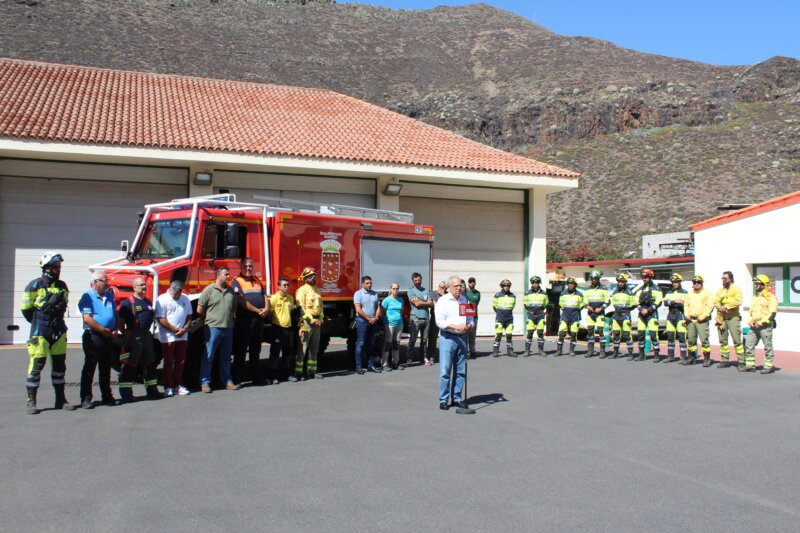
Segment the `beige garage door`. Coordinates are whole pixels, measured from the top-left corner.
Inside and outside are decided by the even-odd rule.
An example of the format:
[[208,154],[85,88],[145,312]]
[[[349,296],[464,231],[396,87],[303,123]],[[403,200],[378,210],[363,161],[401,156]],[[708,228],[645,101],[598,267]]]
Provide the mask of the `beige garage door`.
[[183,185],[122,183],[68,179],[43,179],[8,177],[0,166],[0,344],[25,343],[29,333],[29,327],[19,311],[22,292],[29,281],[39,276],[38,259],[44,251],[52,249],[61,253],[65,259],[61,273],[71,292],[68,322],[70,342],[79,342],[82,328],[76,305],[80,295],[88,289],[88,265],[118,256],[120,241],[134,237],[139,212],[144,204],[167,201],[188,195],[185,177]]
[[425,198],[401,197],[399,210],[414,213],[414,222],[435,226],[434,259],[434,282],[427,282],[430,287],[452,275],[457,275],[467,278],[474,275],[477,282],[476,287],[482,292],[482,301],[479,308],[479,321],[478,334],[483,335],[493,334],[494,320],[491,303],[492,297],[499,289],[499,282],[506,277],[512,281],[512,290],[518,297],[517,312],[515,316],[515,333],[523,332],[522,313],[522,298],[524,294],[524,209],[523,204]]
[[320,203],[327,203],[359,207],[374,208],[376,187],[374,179],[362,179],[263,173],[228,171],[214,171],[214,193],[227,192],[235,194],[238,201],[260,203],[256,196],[262,196]]

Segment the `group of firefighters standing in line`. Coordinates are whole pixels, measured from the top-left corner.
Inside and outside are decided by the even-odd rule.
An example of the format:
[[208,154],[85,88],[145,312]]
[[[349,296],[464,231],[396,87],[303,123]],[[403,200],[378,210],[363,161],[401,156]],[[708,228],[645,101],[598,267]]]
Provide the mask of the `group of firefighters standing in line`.
[[[578,290],[576,278],[571,277],[566,280],[566,289],[559,295],[560,318],[555,356],[562,356],[565,340],[569,334],[569,355],[574,356],[582,309],[587,308],[587,359],[597,355],[602,359],[609,356],[604,347],[607,308],[614,307],[608,318],[613,348],[612,358],[620,357],[620,343],[626,343],[628,360],[645,361],[647,336],[652,341],[653,363],[678,361],[684,365],[691,365],[698,361],[698,341],[700,341],[704,368],[712,365],[709,333],[712,315],[716,309],[715,324],[719,332],[721,360],[719,368],[731,367],[729,338],[734,347],[739,372],[755,371],[755,346],[762,341],[766,352],[762,374],[774,373],[774,358],[772,336],[778,306],[776,297],[767,289],[770,282],[766,275],[758,275],[753,280],[755,292],[747,320],[749,331],[743,343],[740,307],[743,302],[742,291],[734,283],[733,273],[727,271],[722,274],[722,286],[714,295],[704,287],[704,277],[696,274],[692,279],[692,291],[682,289],[682,276],[674,273],[670,279],[672,287],[665,292],[653,281],[654,271],[646,269],[642,271],[642,285],[632,292],[628,286],[629,276],[623,272],[616,277],[616,286],[611,288],[601,285],[601,273],[595,270],[590,273],[590,286],[584,291]],[[549,297],[541,285],[541,278],[533,275],[530,279],[530,289],[525,293],[526,335],[524,356],[530,356],[535,332],[537,336],[536,352],[541,356],[547,356],[544,350],[546,316],[549,308]],[[508,355],[516,357],[512,344],[513,318],[516,296],[510,291],[511,281],[503,280],[493,302],[496,318],[493,356],[499,356],[501,340],[505,334]],[[659,338],[659,309],[662,305],[667,308],[666,324],[667,356],[662,359]],[[637,324],[638,358],[634,352],[633,327],[630,314],[636,308],[638,312]],[[676,340],[679,347],[679,358],[675,357]]]
[[[704,285],[703,277],[695,274],[691,292],[681,288],[682,276],[675,274],[671,277],[672,288],[664,293],[653,280],[654,273],[646,268],[642,273],[642,285],[631,293],[628,274],[620,274],[613,289],[601,285],[601,272],[591,271],[589,288],[579,292],[575,278],[569,278],[559,298],[560,318],[555,356],[562,356],[566,338],[569,334],[569,355],[574,356],[582,309],[587,308],[587,357],[609,357],[603,345],[607,308],[614,306],[609,318],[614,359],[620,356],[620,344],[625,341],[629,360],[635,359],[631,310],[638,309],[637,332],[639,362],[645,360],[646,338],[649,334],[655,362],[674,362],[676,339],[680,352],[680,364],[693,365],[698,359],[698,341],[702,344],[703,367],[710,366],[709,326],[714,309],[721,347],[720,369],[731,365],[729,339],[733,343],[740,372],[755,371],[755,345],[762,340],[766,354],[762,374],[774,372],[772,335],[778,301],[768,289],[769,279],[761,274],[754,278],[755,293],[747,321],[749,331],[743,345],[740,309],[743,299],[730,271],[722,274],[722,286],[714,296]],[[300,275],[303,284],[293,297],[288,294],[289,280],[281,277],[276,294],[268,296],[261,282],[253,275],[253,261],[247,257],[241,262],[242,272],[229,285],[230,273],[226,267],[217,268],[215,281],[201,292],[197,311],[203,322],[205,344],[200,373],[201,392],[211,393],[211,364],[217,354],[220,376],[226,389],[237,390],[241,385],[245,355],[249,352],[252,381],[259,384],[279,382],[279,355],[290,381],[323,377],[316,370],[324,308],[314,269],[308,266]],[[84,321],[83,345],[86,358],[81,379],[81,408],[92,408],[92,382],[98,366],[102,404],[115,405],[109,384],[115,338],[124,331],[119,385],[122,402],[133,401],[132,386],[137,367],[142,367],[148,398],[160,397],[156,383],[152,330],[153,320],[159,323],[164,357],[164,396],[190,394],[181,382],[193,312],[179,280],[155,304],[146,298],[146,281],[139,276],[132,281],[134,294],[118,306],[104,273],[92,273],[92,288],[84,294],[78,306]],[[28,413],[38,414],[37,393],[45,361],[50,357],[56,409],[75,410],[65,398],[67,285],[60,279],[62,255],[47,251],[39,260],[43,275],[27,284],[20,311],[32,327],[27,349],[30,357],[26,383]],[[373,371],[371,347],[372,327],[383,314],[401,320],[402,305],[394,283],[390,295],[381,303],[371,288],[371,279],[366,275],[355,298],[356,372],[363,375],[361,351],[366,351],[368,368]],[[430,314],[435,302],[448,291],[443,281],[436,292],[422,288],[420,274],[414,272],[408,297],[411,305],[409,355],[420,337],[420,353],[426,364],[433,364],[436,342],[435,322]],[[524,297],[526,339],[524,356],[530,356],[535,333],[537,354],[544,357],[545,325],[550,304],[540,277],[533,276]],[[516,357],[513,347],[513,311],[517,303],[509,280],[503,280],[491,303],[496,314],[492,356],[499,357],[501,341],[505,335],[508,356]],[[259,368],[263,320],[270,319],[276,333],[270,348],[270,377],[265,380]],[[399,364],[399,329],[388,322],[382,368],[389,369],[389,350],[395,366]],[[658,335],[660,306],[666,306],[667,357],[662,360]],[[462,288],[475,316],[481,296],[472,277]],[[476,357],[474,326],[467,342],[469,357]],[[233,354],[233,375],[229,365]]]

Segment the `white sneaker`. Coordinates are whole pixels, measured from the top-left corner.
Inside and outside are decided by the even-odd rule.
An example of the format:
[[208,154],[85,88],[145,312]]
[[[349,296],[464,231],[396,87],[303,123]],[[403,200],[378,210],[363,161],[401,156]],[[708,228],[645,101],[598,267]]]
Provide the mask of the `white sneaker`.
[[165,388],[164,391],[163,395],[165,398],[169,397],[173,397],[174,395],[173,389],[169,388]]
[[190,391],[186,388],[184,386],[180,385],[178,388],[178,390],[177,394],[181,396],[189,395],[190,393]]

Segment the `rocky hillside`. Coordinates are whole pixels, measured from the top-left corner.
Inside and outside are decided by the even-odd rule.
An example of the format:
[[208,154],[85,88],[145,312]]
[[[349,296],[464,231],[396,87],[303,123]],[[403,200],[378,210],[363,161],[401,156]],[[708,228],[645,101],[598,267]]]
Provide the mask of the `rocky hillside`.
[[316,0],[0,0],[0,24],[14,31],[0,32],[0,56],[117,68],[329,88],[359,97],[492,145],[546,160],[584,173],[580,190],[551,196],[549,211],[551,235],[562,242],[608,242],[620,250],[637,250],[641,233],[669,231],[716,214],[716,203],[755,202],[800,188],[800,61],[778,57],[753,66],[715,66],[632,51],[593,38],[560,36],[520,16],[482,4],[410,11]]

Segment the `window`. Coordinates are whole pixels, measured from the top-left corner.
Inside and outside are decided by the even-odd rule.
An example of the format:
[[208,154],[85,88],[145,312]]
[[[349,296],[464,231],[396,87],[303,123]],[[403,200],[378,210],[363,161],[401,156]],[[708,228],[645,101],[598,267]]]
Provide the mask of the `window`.
[[780,306],[800,307],[800,263],[788,263],[784,264],[770,264],[754,265],[754,275],[766,275],[770,278],[771,282],[768,288],[776,297]]
[[[204,230],[202,249],[202,259],[218,259],[227,258],[225,253],[227,245],[225,237],[225,226],[218,224],[208,224]],[[238,228],[238,240],[239,254],[236,258],[246,257],[246,246],[247,228],[241,225]],[[229,259],[235,257],[231,256]]]
[[188,238],[188,234],[190,223],[189,219],[170,219],[152,222],[148,224],[145,236],[142,241],[141,253],[137,257],[149,259],[162,259],[175,257],[185,253]]

